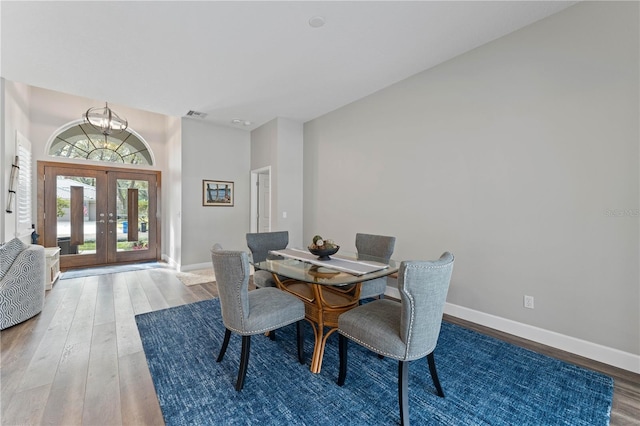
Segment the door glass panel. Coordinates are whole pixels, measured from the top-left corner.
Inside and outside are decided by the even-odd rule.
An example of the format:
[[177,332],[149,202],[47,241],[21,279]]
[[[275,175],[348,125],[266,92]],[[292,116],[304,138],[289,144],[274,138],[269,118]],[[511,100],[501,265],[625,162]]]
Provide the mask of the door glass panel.
[[109,170],[94,168],[53,165],[44,167],[43,173],[38,175],[38,188],[43,191],[44,204],[38,207],[38,216],[43,222],[43,242],[46,247],[60,246],[61,250],[60,267],[64,269],[157,259],[159,255],[157,236],[159,228],[156,218],[158,213],[156,197],[159,185],[158,172],[145,173],[131,170]]
[[56,182],[56,218],[57,244],[61,249],[60,255],[83,254],[96,254],[96,179],[92,177],[66,176],[58,175]]
[[[149,182],[145,180],[117,179],[116,197],[117,219],[117,251],[120,252],[138,250],[149,250],[149,221],[148,217],[149,207]],[[137,217],[133,218],[129,216],[129,212],[137,210]],[[129,203],[137,198],[137,205],[132,208]],[[137,233],[131,232],[129,228],[137,225]],[[137,234],[137,238],[130,238]]]

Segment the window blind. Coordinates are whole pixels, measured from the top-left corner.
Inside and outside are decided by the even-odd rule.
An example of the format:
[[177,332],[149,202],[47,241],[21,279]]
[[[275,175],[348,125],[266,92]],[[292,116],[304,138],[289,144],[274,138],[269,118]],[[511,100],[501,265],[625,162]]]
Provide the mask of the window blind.
[[16,203],[16,237],[21,238],[26,237],[32,233],[32,171],[32,161],[31,142],[18,132],[16,137],[17,145],[18,167],[19,165],[18,181]]

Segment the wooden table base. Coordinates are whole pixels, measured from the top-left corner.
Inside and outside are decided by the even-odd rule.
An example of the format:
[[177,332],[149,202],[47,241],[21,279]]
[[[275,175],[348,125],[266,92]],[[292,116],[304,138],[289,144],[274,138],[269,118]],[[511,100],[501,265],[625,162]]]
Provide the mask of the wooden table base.
[[[339,315],[357,306],[359,302],[360,283],[342,288],[287,279],[281,281],[279,277],[274,274],[274,278],[279,288],[292,294],[301,299],[305,305],[305,317],[313,329],[315,339],[310,371],[314,373],[319,373],[321,369],[325,345],[328,338],[333,332],[337,331]],[[325,335],[325,327],[330,329]]]

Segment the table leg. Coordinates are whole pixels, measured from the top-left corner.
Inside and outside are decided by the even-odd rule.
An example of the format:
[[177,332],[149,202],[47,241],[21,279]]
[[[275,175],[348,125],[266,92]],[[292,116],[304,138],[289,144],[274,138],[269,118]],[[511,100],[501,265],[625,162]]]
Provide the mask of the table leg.
[[[304,296],[288,287],[293,284],[301,282],[293,280],[281,281],[275,273],[274,278],[279,288],[292,294],[303,300],[305,304],[305,315],[306,319],[311,325],[314,332],[314,346],[310,369],[313,374],[320,373],[321,369],[325,346],[330,335],[337,331],[337,318],[339,314],[357,306],[359,291],[359,284],[357,284],[355,295],[343,296],[344,298],[341,305],[333,305],[324,300],[322,292],[322,286],[315,283],[304,283],[312,290],[310,295],[307,294]],[[331,328],[325,335],[324,330],[325,326]]]
[[312,373],[319,373],[321,367],[323,352],[323,347],[322,343],[323,339],[323,327],[320,326],[312,321],[309,321],[312,325],[314,332],[315,339],[313,353],[311,361],[311,365],[310,369]]
[[325,334],[320,343],[320,345],[318,351],[319,352],[318,359],[316,365],[316,369],[314,370],[312,364],[312,372],[315,373],[320,373],[322,365],[323,358],[324,352],[326,345],[327,340],[330,336],[332,334],[338,330],[337,328],[332,328]]

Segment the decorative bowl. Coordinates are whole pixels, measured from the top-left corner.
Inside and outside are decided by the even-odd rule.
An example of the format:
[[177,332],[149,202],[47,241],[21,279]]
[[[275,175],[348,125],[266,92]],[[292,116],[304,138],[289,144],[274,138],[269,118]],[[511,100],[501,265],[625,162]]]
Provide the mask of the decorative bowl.
[[318,260],[330,260],[330,255],[334,254],[338,251],[340,247],[338,246],[333,246],[335,247],[324,249],[313,249],[309,247],[308,248],[309,252],[317,256],[318,256]]

